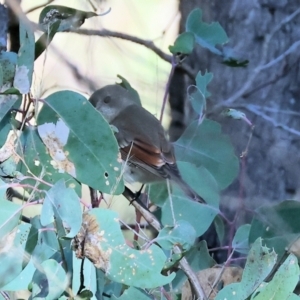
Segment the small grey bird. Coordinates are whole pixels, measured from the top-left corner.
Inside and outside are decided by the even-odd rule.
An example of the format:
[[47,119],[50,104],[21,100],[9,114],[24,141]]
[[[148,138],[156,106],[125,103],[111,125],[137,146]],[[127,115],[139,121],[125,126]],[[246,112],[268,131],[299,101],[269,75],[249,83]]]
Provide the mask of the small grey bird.
[[168,140],[164,130],[158,119],[145,109],[134,101],[131,92],[127,90],[119,85],[108,85],[92,93],[90,100],[91,104],[100,112],[110,125],[116,127],[115,136],[119,145],[122,159],[123,161],[127,161],[124,176],[124,180],[129,183],[138,182],[146,184],[169,179],[177,183],[187,196],[193,200],[204,203],[206,202],[187,185],[181,177],[177,165],[172,144]]

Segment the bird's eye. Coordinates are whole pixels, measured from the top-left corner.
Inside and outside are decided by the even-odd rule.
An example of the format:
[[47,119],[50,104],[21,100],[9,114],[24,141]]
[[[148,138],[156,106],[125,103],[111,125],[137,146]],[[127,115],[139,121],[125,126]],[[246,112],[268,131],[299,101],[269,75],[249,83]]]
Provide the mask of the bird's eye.
[[103,101],[105,102],[103,103],[109,103],[111,99],[111,97],[110,96],[106,96]]

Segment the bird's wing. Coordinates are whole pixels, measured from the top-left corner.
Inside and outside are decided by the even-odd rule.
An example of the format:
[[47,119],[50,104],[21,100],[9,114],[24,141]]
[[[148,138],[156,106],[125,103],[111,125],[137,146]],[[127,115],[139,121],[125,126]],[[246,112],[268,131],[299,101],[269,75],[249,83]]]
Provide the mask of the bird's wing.
[[[132,162],[146,169],[151,172],[160,173],[162,167],[166,165],[170,168],[173,164],[177,170],[175,157],[173,152],[173,148],[171,144],[167,139],[163,128],[157,119],[147,111],[138,105],[131,105],[122,111],[111,123],[118,128],[118,132],[115,134],[119,144],[123,160],[129,159]],[[165,178],[170,177],[166,174],[159,174]]]

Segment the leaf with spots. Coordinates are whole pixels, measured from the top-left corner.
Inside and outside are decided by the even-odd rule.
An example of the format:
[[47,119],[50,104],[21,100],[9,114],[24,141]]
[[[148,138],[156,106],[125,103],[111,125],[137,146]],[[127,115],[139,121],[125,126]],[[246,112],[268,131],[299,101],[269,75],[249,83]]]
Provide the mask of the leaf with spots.
[[45,99],[46,105],[42,108],[37,121],[40,135],[50,154],[55,168],[62,172],[67,172],[79,181],[105,193],[116,194],[120,194],[123,190],[123,183],[120,179],[122,166],[117,142],[109,125],[90,103],[80,94],[70,91],[61,91],[53,94]]
[[[41,190],[48,190],[51,186],[51,184],[54,184],[61,179],[64,179],[67,184],[67,187],[73,188],[76,191],[77,195],[81,195],[81,186],[72,176],[67,173],[61,173],[59,169],[55,164],[48,151],[38,135],[37,129],[32,127],[26,127],[23,131],[21,136],[18,141],[17,152],[23,159],[18,162],[17,170],[24,175],[31,177],[23,180],[22,182],[35,187],[36,181],[33,176],[35,176],[42,179],[50,185],[43,183],[39,183],[38,188]],[[38,193],[36,193],[36,197],[39,197]]]
[[[31,225],[26,223],[21,223],[7,234],[5,236],[1,236],[0,249],[0,258],[1,262],[0,275],[0,287],[4,286],[11,281],[17,276],[18,276],[29,261],[25,258],[29,256],[28,255],[25,250],[27,240],[30,230]],[[2,204],[1,207],[5,209]]]
[[[297,299],[293,293],[298,283],[299,277],[299,268],[298,261],[296,255],[290,254],[284,262],[279,268],[270,282],[269,282],[257,291],[259,292],[257,296],[253,298],[254,300],[277,299],[289,299],[289,297]],[[276,295],[276,297],[273,296]]]
[[219,292],[215,299],[217,300],[234,299],[247,299],[260,285],[271,272],[276,262],[277,256],[275,252],[264,246],[262,246],[262,239],[258,238],[252,246],[250,250],[242,277],[241,283],[234,283],[227,286]]
[[[104,209],[94,209],[84,215],[82,228],[73,243],[73,246],[76,252],[76,257],[83,258],[84,255],[91,260],[97,268],[101,268],[104,271],[107,278],[126,285],[141,288],[153,288],[165,285],[171,282],[175,275],[163,276],[161,272],[166,261],[166,257],[163,251],[157,245],[151,245],[149,248],[138,251],[127,246],[120,228],[119,221],[116,212]],[[84,244],[82,247],[82,240]]]

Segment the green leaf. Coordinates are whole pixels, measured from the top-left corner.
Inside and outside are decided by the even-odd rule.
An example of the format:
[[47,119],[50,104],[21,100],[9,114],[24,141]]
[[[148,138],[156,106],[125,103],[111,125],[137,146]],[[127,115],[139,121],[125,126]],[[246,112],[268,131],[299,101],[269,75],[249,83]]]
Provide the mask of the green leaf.
[[[67,173],[61,173],[58,168],[56,168],[54,163],[43,143],[38,135],[36,128],[26,127],[23,131],[21,137],[20,137],[17,151],[20,156],[24,158],[25,164],[20,160],[18,167],[18,171],[25,175],[32,177],[32,174],[42,179],[50,184],[53,184],[61,179],[66,179],[64,180],[68,183],[68,187],[72,188],[76,191],[78,195],[81,195],[81,187],[77,181],[71,176]],[[27,179],[22,182],[35,187],[36,179]],[[41,190],[47,190],[51,187],[43,183],[39,183],[38,188]],[[38,192],[35,196],[39,197]]]
[[144,291],[143,290],[132,287],[127,288],[120,297],[117,297],[113,295],[111,297],[112,300],[133,300],[131,299],[146,300],[153,299],[153,296],[152,296],[148,294]]
[[4,79],[3,75],[3,71],[1,63],[0,66],[0,91],[3,85],[3,77]]
[[122,193],[123,189],[123,182],[120,180],[122,164],[119,158],[119,150],[117,142],[109,125],[100,114],[84,97],[77,93],[70,91],[61,91],[53,94],[45,99],[45,105],[39,115],[37,120],[39,133],[49,152],[56,167],[61,172],[68,172],[79,181],[105,193],[118,194]]
[[148,193],[149,199],[150,197],[151,202],[158,206],[162,206],[165,202],[165,201],[169,196],[167,186],[168,185],[164,182],[158,182],[160,183],[155,183],[147,185]]
[[296,256],[291,253],[284,262],[279,268],[270,282],[266,284],[263,288],[259,289],[259,294],[252,299],[256,300],[275,299],[281,300],[279,299],[287,299],[292,293],[296,287],[299,279],[299,268],[298,261]]
[[58,29],[60,25],[60,21],[57,21],[55,22],[49,26],[49,29],[43,34],[41,36],[36,42],[35,45],[35,50],[34,59],[36,60],[46,49],[53,39],[58,30]]
[[174,246],[175,245],[179,245],[180,248],[184,251],[186,251],[192,247],[195,241],[196,237],[196,232],[192,225],[188,222],[184,220],[179,220],[181,221],[176,222],[176,224],[172,226],[168,225],[161,229],[158,235],[155,240],[161,247],[167,250],[171,250]]
[[176,158],[180,161],[184,161],[192,163],[197,166],[203,166],[210,172],[217,182],[220,189],[224,189],[234,180],[238,173],[239,167],[239,162],[234,153],[234,149],[228,137],[221,132],[221,125],[211,120],[206,119],[199,125],[197,121],[192,122],[185,131],[178,141],[174,143]]
[[40,299],[51,300],[57,299],[64,292],[68,285],[68,277],[66,273],[62,267],[58,262],[53,259],[50,259],[43,262],[36,271],[33,277],[32,282],[32,299]]
[[220,201],[219,193],[219,189],[218,184],[213,176],[205,167],[201,166],[197,168],[194,164],[188,162],[176,161],[181,175],[185,182],[198,194],[203,197],[208,204],[217,208],[219,207],[219,199]]
[[258,237],[264,238],[264,241],[268,247],[274,247],[275,251],[277,252],[279,257],[285,253],[285,248],[295,241],[299,238],[300,228],[300,221],[299,217],[300,211],[300,203],[297,201],[288,200],[290,201],[284,201],[278,204],[259,207],[256,211],[255,217],[252,221],[251,228],[249,235],[249,243],[251,243]]
[[2,68],[2,73],[3,77],[2,84],[0,87],[0,90],[3,92],[12,86],[15,74],[15,70],[17,62],[17,54],[13,52],[2,52],[4,51],[0,52],[0,64]]
[[267,247],[262,246],[262,239],[260,238],[255,241],[250,250],[247,259],[241,282],[237,283],[230,284],[224,287],[217,295],[215,299],[217,300],[232,299],[232,295],[234,295],[235,299],[247,299],[260,285],[263,281],[269,274],[272,270],[276,262],[277,256],[273,250],[271,253]]
[[130,84],[125,78],[120,75],[117,75],[117,77],[121,79],[121,83],[116,83],[121,86],[127,90],[132,94],[132,100],[134,100],[136,104],[142,106],[142,104],[138,93]]
[[41,223],[43,227],[53,222],[55,216],[56,221],[59,219],[63,221],[63,225],[68,231],[66,237],[73,238],[78,232],[81,226],[82,222],[82,215],[80,203],[80,199],[79,198],[73,189],[66,188],[64,180],[59,180],[47,193],[43,204],[41,216]]
[[60,251],[61,251],[53,224],[50,224],[46,226],[42,226],[40,222],[40,217],[36,215],[31,221],[32,226],[36,228],[38,231],[38,237],[37,244],[32,254],[33,259],[36,264],[40,264],[44,261],[52,257],[57,257],[61,262],[61,255]]
[[14,80],[13,86],[20,91],[21,94],[26,94],[30,91],[32,80],[33,69],[34,55],[34,46],[35,42],[34,35],[31,24],[20,19],[20,48],[18,54],[18,60]]
[[[6,285],[18,276],[21,272],[23,268],[28,262],[28,255],[25,251],[26,242],[30,229],[31,225],[26,223],[22,223],[9,232],[6,236],[1,236],[1,241],[2,241],[0,257],[1,264],[0,273],[0,286],[1,288]],[[15,223],[11,218],[8,222]],[[1,202],[1,214],[3,207]]]
[[195,42],[195,37],[193,33],[187,32],[183,32],[185,33],[180,34],[175,41],[174,46],[169,46],[169,49],[172,54],[183,54],[187,55],[189,54],[193,51]]
[[[160,219],[161,222],[164,226],[169,225],[173,225],[174,221],[173,217],[174,216],[176,222],[183,220],[188,220],[190,224],[194,227],[197,236],[201,236],[209,227],[218,213],[218,209],[214,207],[189,200],[185,197],[174,195],[172,195],[172,201],[174,205],[170,206],[170,199],[167,200],[159,212],[161,216]],[[173,216],[172,210],[173,210],[174,214]],[[201,220],[201,222],[198,221]]]
[[236,232],[234,238],[232,242],[232,247],[233,247],[235,251],[240,252],[238,253],[248,254],[249,250],[249,241],[248,243],[249,238],[249,234],[251,226],[250,224],[245,224],[241,226],[240,226]]
[[104,269],[107,278],[112,280],[129,286],[133,286],[141,288],[153,288],[170,283],[176,274],[171,274],[167,276],[160,275],[166,261],[166,257],[162,250],[157,245],[152,245],[148,248],[144,250],[135,250],[127,246],[120,228],[119,222],[116,213],[112,211],[104,209],[93,209],[88,214],[95,217],[98,225],[98,229],[97,232],[101,233],[101,256],[103,258],[100,263],[102,264],[101,269]]
[[213,22],[215,23],[208,24],[202,21],[202,12],[199,8],[192,10],[189,15],[186,22],[186,31],[194,34],[196,42],[203,47],[208,49],[212,52],[218,55],[222,55],[221,51],[215,47],[218,44],[223,44],[227,42],[228,38],[226,33],[222,27],[218,22]]
[[41,12],[39,18],[39,23],[44,31],[47,31],[50,25],[58,21],[60,21],[59,27],[57,31],[67,31],[78,28],[84,23],[85,19],[90,18],[96,16],[100,16],[93,12],[88,12],[74,9],[69,7],[57,5],[49,5],[44,8]]
[[210,97],[211,93],[207,91],[207,85],[211,82],[213,78],[213,74],[206,71],[205,72],[203,76],[201,73],[201,71],[199,71],[196,77],[196,85],[197,87],[204,96],[205,98]]
[[221,216],[219,215],[217,215],[214,220],[214,224],[216,231],[220,244],[222,244],[224,238],[225,232],[225,227],[224,222]]
[[206,101],[205,97],[201,91],[195,86],[191,85],[193,86],[189,86],[187,92],[189,101],[190,101],[193,108],[197,114],[197,115],[202,116],[204,111],[206,110]]
[[[97,270],[93,264],[87,259],[85,259],[84,263],[84,267],[82,271],[81,268],[82,260],[77,259],[74,252],[73,259],[73,266],[72,287],[73,291],[78,291],[81,283],[81,272],[83,272],[84,279],[84,283],[91,293],[96,294],[96,290],[97,284],[105,285],[105,280],[104,275],[102,279],[101,277],[96,278],[96,274]],[[79,295],[74,299],[79,300],[80,300]],[[100,269],[99,271],[103,273]],[[96,298],[91,298],[94,299]]]

